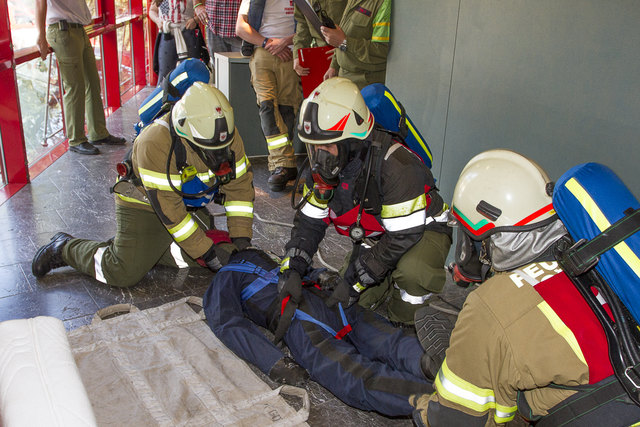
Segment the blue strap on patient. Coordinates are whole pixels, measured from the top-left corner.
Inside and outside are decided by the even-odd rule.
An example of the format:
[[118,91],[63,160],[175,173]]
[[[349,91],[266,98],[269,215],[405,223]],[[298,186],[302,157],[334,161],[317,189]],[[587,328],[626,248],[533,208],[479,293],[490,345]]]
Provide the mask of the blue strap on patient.
[[[278,283],[278,278],[279,266],[270,271],[268,271],[250,262],[244,260],[228,264],[220,269],[219,272],[230,271],[257,275],[260,276],[241,291],[241,300],[245,302],[268,285]],[[294,316],[298,320],[311,322],[321,327],[333,336],[340,339],[350,331],[351,329],[341,304],[338,304],[339,311],[343,325],[343,329],[337,332],[331,327],[300,310],[296,309]]]

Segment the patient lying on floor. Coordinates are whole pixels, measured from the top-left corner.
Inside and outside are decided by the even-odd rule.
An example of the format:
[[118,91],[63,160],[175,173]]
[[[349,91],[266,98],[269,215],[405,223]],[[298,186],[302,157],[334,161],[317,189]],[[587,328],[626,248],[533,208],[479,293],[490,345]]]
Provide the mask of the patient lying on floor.
[[408,399],[411,394],[433,392],[432,386],[421,370],[421,357],[424,353],[417,338],[394,326],[377,314],[356,305],[344,309],[339,304],[330,308],[324,303],[330,294],[318,283],[318,271],[311,272],[300,303],[283,338],[294,360],[289,358],[260,331],[258,325],[275,333],[281,314],[277,286],[279,265],[264,252],[251,249],[234,254],[228,265],[219,271],[205,294],[203,302],[208,324],[219,339],[240,357],[256,366],[273,380],[303,387],[309,377],[329,390],[346,404],[365,410],[374,410],[388,416],[411,415],[412,409]]

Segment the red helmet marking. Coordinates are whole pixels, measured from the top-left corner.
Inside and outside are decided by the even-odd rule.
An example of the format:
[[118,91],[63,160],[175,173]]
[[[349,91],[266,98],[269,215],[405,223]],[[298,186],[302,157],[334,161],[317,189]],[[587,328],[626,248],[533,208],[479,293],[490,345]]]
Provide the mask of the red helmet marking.
[[535,219],[545,214],[550,213],[553,211],[553,207],[551,203],[546,206],[542,208],[521,220],[514,224],[514,226],[518,226],[525,225],[531,222]]
[[332,127],[326,130],[333,131],[343,131],[350,115],[352,113],[349,113],[346,115]]

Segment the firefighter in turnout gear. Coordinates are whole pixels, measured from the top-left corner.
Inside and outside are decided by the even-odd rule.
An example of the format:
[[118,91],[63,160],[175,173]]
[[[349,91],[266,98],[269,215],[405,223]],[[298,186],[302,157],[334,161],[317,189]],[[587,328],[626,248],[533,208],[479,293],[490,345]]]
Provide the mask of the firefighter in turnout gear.
[[[234,125],[233,111],[227,99],[218,89],[201,82],[195,82],[171,110],[144,129],[135,142],[130,157],[130,173],[115,185],[117,231],[115,238],[105,242],[76,239],[65,233],[56,234],[50,243],[39,249],[32,263],[34,276],[39,277],[55,268],[68,265],[111,286],[126,287],[137,284],[156,263],[180,267],[205,266],[216,272],[236,249],[251,246],[254,192],[252,180],[253,174],[243,146],[242,138]],[[224,243],[214,244],[211,235],[222,231],[213,230],[213,220],[205,206],[213,200],[224,205],[230,239]]]
[[330,304],[338,302],[348,306],[358,300],[363,307],[374,308],[389,297],[388,312],[389,320],[410,324],[417,309],[428,304],[429,295],[442,289],[445,279],[444,263],[451,244],[451,230],[446,226],[447,208],[438,193],[431,173],[421,160],[374,123],[374,119],[355,84],[348,79],[337,77],[322,82],[302,104],[298,127],[300,139],[306,144],[311,167],[305,176],[303,204],[296,213],[290,241],[286,244],[279,287],[282,302],[287,301],[281,320],[286,325],[288,317],[286,306],[298,304],[300,296],[300,279],[310,265],[329,224],[333,223],[338,233],[350,237],[355,245],[342,270],[344,280],[330,298]]
[[415,407],[414,420],[418,426],[464,425],[469,426],[501,425],[513,420],[517,413],[537,426],[577,425],[626,426],[640,420],[640,409],[629,400],[613,374],[605,333],[593,311],[555,260],[553,249],[557,241],[567,233],[552,205],[553,186],[544,170],[528,158],[507,150],[490,150],[475,157],[465,166],[455,187],[451,211],[451,222],[457,227],[456,260],[462,274],[483,280],[490,273],[490,278],[469,294],[459,315],[442,365],[424,369],[434,377],[435,393],[411,396],[410,401]]

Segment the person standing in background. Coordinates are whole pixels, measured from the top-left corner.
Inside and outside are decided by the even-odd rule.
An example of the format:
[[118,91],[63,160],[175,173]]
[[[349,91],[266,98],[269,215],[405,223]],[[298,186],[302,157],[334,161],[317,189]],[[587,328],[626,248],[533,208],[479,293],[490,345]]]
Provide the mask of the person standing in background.
[[326,27],[321,27],[322,34],[328,44],[337,48],[330,67],[324,77],[326,79],[337,76],[348,78],[355,83],[361,89],[369,84],[385,82],[387,57],[389,48],[390,34],[391,0],[349,0],[339,25],[334,29]]
[[207,45],[212,61],[216,52],[239,52],[241,48],[242,39],[236,35],[235,28],[236,21],[241,0],[197,0],[195,7],[195,16],[202,22],[206,23],[207,33]]
[[[101,86],[93,50],[83,26],[91,23],[91,14],[84,0],[36,0],[36,26],[38,30],[37,47],[43,60],[48,54],[50,45],[55,53],[64,86],[63,100],[66,130],[70,151],[87,155],[96,155],[100,153],[94,144],[122,145],[126,142],[124,138],[112,136],[107,129],[101,94]],[[85,133],[85,111],[89,139]],[[45,22],[47,27],[45,32]]]
[[[323,35],[319,33],[304,15],[300,9],[296,6],[294,15],[296,22],[296,33],[293,39],[294,46],[293,53],[294,68],[297,74],[301,76],[305,76],[309,74],[309,69],[300,66],[298,56],[298,50],[302,48],[313,47],[321,47],[327,45]],[[347,0],[315,0],[314,6],[325,12],[327,17],[331,19],[336,24],[340,22],[347,2]]]
[[160,33],[156,46],[157,51],[155,52],[158,62],[158,83],[175,68],[178,62],[188,57],[200,59],[204,40],[199,34],[199,21],[194,12],[194,5],[193,0],[153,0],[149,9],[149,16],[158,27]]

